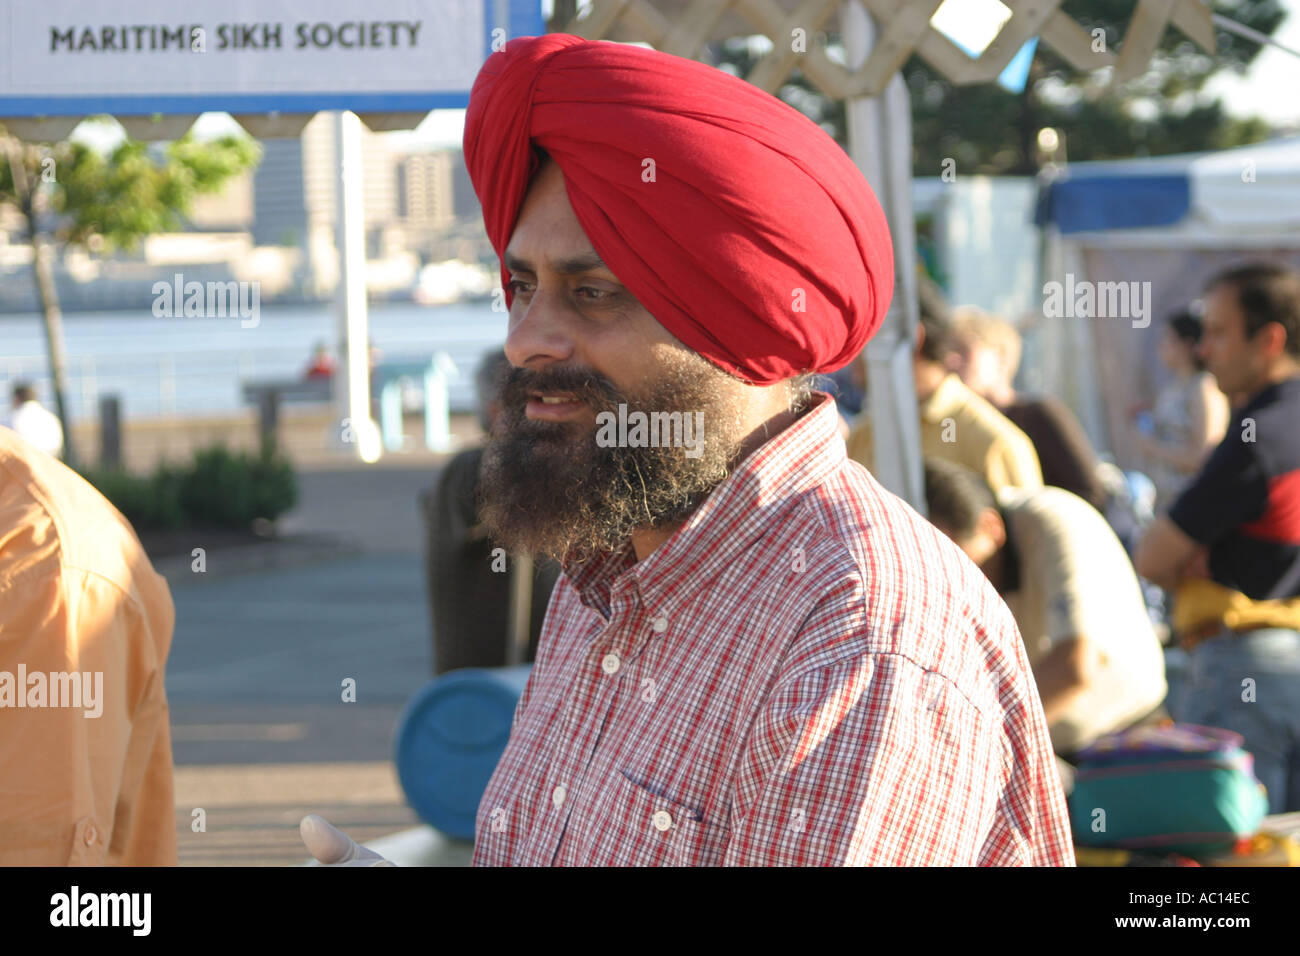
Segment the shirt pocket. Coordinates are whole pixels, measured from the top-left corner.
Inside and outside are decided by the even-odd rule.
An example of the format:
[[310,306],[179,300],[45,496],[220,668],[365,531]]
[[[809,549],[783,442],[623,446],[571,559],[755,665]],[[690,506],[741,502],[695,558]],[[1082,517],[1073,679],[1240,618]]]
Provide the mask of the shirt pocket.
[[613,781],[614,799],[608,807],[609,824],[599,828],[603,835],[592,862],[597,864],[631,866],[708,866],[720,864],[730,838],[730,831],[725,825],[709,820],[696,808],[634,781],[625,771],[618,771]]

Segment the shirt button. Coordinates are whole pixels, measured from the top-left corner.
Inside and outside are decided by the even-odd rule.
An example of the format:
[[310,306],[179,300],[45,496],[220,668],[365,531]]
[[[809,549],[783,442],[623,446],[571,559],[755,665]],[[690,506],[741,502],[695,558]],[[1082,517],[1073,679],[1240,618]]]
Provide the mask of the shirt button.
[[667,811],[661,810],[652,815],[652,823],[655,828],[661,832],[669,830],[672,826],[673,821],[671,816]]
[[661,616],[654,619],[652,623],[652,629],[657,633],[662,633],[666,631],[668,627],[668,620],[666,616]]
[[604,672],[608,675],[613,675],[619,670],[620,664],[620,660],[616,654],[610,653],[605,656],[601,662],[601,666]]
[[93,824],[89,824],[86,829],[84,835],[84,841],[87,846],[92,846],[95,844],[97,837],[97,830]]
[[561,807],[566,797],[566,789],[562,784],[554,788],[552,795],[553,804],[557,809]]

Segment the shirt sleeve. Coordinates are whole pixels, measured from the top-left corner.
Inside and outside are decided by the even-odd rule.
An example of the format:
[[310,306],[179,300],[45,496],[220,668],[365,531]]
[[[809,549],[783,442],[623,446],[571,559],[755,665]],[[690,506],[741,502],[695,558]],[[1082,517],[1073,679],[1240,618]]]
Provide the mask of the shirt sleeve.
[[[128,745],[124,776],[115,814],[114,844],[110,849],[109,863],[134,866],[177,866],[177,843],[169,710],[161,674],[157,674],[152,682],[133,728],[133,737]],[[180,808],[184,819],[190,822],[193,807]]]
[[3,668],[12,671],[21,663],[29,673],[77,672],[83,706],[28,708],[9,712],[5,746],[0,746],[0,779],[9,781],[0,810],[0,865],[177,865],[177,848],[171,750],[163,675],[175,612],[162,578],[147,582],[144,607],[112,583],[92,573],[64,568],[20,589],[27,600],[6,605],[6,623],[17,624],[22,646],[3,646]]
[[1104,509],[1105,494],[1097,474],[1098,458],[1085,431],[1073,414],[1058,398],[1042,397],[1004,410],[1004,414],[1029,437],[1039,459],[1045,484],[1051,484],[1077,494],[1100,511]]
[[1044,487],[1040,463],[1036,452],[1026,436],[1008,422],[1008,427],[1015,430],[1001,436],[990,446],[985,471],[990,486],[995,492],[1006,487],[1034,490]]
[[867,654],[809,671],[777,688],[766,703],[743,749],[724,865],[973,865],[992,862],[1028,865],[1055,859],[1067,863],[1068,850],[1053,857],[1036,852],[1033,832],[1020,832],[1019,821],[1031,831],[1045,809],[1017,795],[1000,725],[982,714],[948,679],[896,654]]
[[[113,834],[107,848],[107,865],[142,866],[177,866],[177,841],[169,708],[165,690],[165,667],[175,621],[174,606],[166,582],[151,569],[139,568],[134,579],[138,597],[124,593],[114,584],[87,573],[75,602],[77,634],[83,668],[92,658],[105,675],[105,710],[101,721],[111,721],[116,727],[96,726],[91,729],[89,777],[92,790],[97,794],[116,794],[111,807],[103,810]],[[117,778],[107,778],[106,767],[120,768]],[[70,571],[69,577],[74,586],[79,573]]]
[[[1129,596],[1107,593],[1114,585],[1111,575],[1095,566],[1090,576],[1087,566],[1103,561],[1127,563],[1127,557],[1116,543],[1114,551],[1102,551],[1093,524],[1104,520],[1100,516],[1079,513],[1077,503],[1053,489],[1028,499],[1032,504],[1022,512],[1010,515],[1021,565],[1033,564],[1032,588],[1039,591],[1044,613],[1042,624],[1046,631],[1042,634],[1022,634],[1025,640],[1033,642],[1046,637],[1053,646],[1066,638],[1085,636],[1106,638],[1111,635],[1097,635],[1089,623],[1090,614],[1102,609],[1102,604]],[[1098,586],[1089,589],[1090,582]]]
[[1257,519],[1266,511],[1268,499],[1268,481],[1259,463],[1252,443],[1240,440],[1230,431],[1228,437],[1217,447],[1198,474],[1177,498],[1167,514],[1170,520],[1193,540],[1205,545],[1212,544],[1236,527]]

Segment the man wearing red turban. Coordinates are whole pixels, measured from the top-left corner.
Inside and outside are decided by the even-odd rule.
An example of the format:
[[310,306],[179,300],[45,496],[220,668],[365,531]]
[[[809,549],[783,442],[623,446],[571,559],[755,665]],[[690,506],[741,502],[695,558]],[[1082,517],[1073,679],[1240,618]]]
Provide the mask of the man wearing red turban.
[[833,399],[810,388],[808,373],[833,371],[853,360],[883,319],[892,293],[893,263],[888,227],[867,183],[841,148],[815,124],[774,97],[707,65],[628,45],[550,35],[513,40],[484,64],[472,91],[465,132],[465,158],[503,274],[510,314],[502,413],[483,460],[483,516],[495,540],[514,551],[549,552],[564,563],[508,744],[480,804],[474,862],[479,865],[810,864],[1072,864],[1067,815],[1037,691],[1011,615],[976,566],[846,455]]
[[893,290],[889,227],[866,181],[839,145],[805,116],[758,89],[711,66],[633,46],[554,35],[513,40],[485,63],[471,93],[463,151],[502,270],[510,312],[503,419],[485,456],[483,514],[499,544],[550,553],[564,562],[513,732],[479,808],[476,864],[1072,864],[1064,801],[1037,692],[1013,619],[976,567],[846,455],[832,398],[809,390],[805,373],[834,371],[852,361],[883,320]]

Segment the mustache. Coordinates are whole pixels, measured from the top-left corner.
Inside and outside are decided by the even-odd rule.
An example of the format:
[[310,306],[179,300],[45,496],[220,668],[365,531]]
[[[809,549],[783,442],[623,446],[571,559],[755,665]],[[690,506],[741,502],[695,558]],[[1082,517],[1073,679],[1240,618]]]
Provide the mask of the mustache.
[[511,411],[521,411],[533,392],[561,392],[574,395],[577,400],[596,408],[605,406],[614,407],[628,400],[623,392],[593,369],[559,367],[538,371],[520,367],[512,367],[505,376],[501,388],[502,406]]

